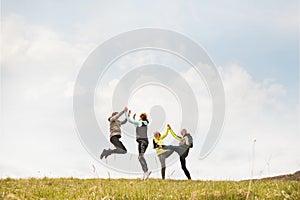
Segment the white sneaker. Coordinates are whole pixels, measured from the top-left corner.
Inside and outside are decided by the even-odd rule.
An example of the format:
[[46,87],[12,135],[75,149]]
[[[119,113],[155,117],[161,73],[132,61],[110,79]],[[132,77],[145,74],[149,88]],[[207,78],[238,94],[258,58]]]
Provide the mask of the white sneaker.
[[150,171],[146,171],[148,172],[145,172],[143,176],[143,180],[147,180],[152,172]]

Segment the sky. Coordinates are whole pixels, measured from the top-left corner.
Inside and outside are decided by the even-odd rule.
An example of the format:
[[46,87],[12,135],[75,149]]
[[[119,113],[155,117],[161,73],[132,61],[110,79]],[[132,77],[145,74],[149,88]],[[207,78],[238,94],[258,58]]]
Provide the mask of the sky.
[[[226,117],[221,137],[212,153],[204,159],[198,159],[198,148],[192,149],[187,161],[187,165],[194,179],[210,179],[215,180],[226,179],[235,180],[246,179],[251,176],[251,167],[254,162],[254,177],[263,177],[294,172],[300,169],[299,92],[299,2],[291,0],[287,2],[261,1],[166,1],[75,1],[2,0],[1,5],[1,120],[0,147],[0,177],[66,177],[70,176],[83,178],[94,177],[114,177],[135,178],[141,175],[124,173],[108,168],[87,152],[77,133],[73,113],[73,93],[75,81],[84,62],[95,48],[110,38],[124,32],[141,28],[156,28],[172,30],[187,36],[204,48],[216,66],[223,82],[226,100]],[[110,70],[98,84],[98,89],[105,92],[96,94],[97,118],[104,130],[108,131],[107,117],[110,113],[112,93],[121,77],[132,68],[155,62],[173,66],[188,82],[195,93],[200,110],[199,145],[209,125],[211,100],[203,82],[190,68],[177,59],[162,53],[144,51],[139,53],[125,56],[115,63]],[[145,102],[140,101],[141,92],[137,91],[132,94],[129,104],[139,112],[146,106],[147,112],[155,99],[169,112],[175,108],[175,114],[180,113],[176,100],[166,91],[156,88],[155,92],[149,88],[149,92],[154,92],[152,98]],[[167,177],[185,179],[178,161],[168,167]],[[181,128],[176,122],[181,118],[172,118],[173,114],[168,120],[173,121],[175,131]],[[136,144],[128,142],[130,151],[136,151]],[[152,176],[157,179],[161,176],[156,171]],[[137,163],[137,158],[131,158]],[[148,152],[154,151],[149,147]],[[253,157],[253,143],[255,152]]]

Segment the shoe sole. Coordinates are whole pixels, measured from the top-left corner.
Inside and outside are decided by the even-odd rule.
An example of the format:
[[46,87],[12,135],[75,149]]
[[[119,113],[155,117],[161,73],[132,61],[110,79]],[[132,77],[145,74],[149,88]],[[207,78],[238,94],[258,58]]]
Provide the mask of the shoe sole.
[[144,181],[146,181],[149,177],[151,175],[152,171],[150,171],[148,175],[144,178]]

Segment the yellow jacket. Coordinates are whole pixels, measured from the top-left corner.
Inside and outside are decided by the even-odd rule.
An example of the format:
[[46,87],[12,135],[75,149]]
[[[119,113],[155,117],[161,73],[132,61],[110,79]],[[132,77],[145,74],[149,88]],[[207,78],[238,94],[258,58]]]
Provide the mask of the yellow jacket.
[[174,133],[175,132],[171,129],[170,128],[170,132],[173,137],[177,140],[181,141],[183,139],[181,137]]
[[[167,128],[166,132],[157,139],[155,137],[153,140],[154,144],[157,144],[154,146],[159,145],[157,146],[164,145],[163,140],[168,134],[168,130]],[[161,149],[157,147],[156,149],[155,147],[157,155],[159,155],[167,151],[168,150]]]

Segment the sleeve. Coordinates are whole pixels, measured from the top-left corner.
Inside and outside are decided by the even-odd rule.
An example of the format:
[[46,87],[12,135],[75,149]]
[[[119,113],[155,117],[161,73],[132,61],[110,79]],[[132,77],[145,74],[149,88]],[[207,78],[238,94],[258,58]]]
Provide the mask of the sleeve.
[[159,148],[158,147],[158,146],[154,138],[153,141],[153,149]]
[[168,134],[169,130],[167,128],[166,131],[161,137],[161,141],[162,139],[163,141],[164,137],[165,139]]
[[116,115],[110,118],[110,121],[114,121],[120,117],[120,116],[124,114],[125,111],[124,110],[120,112]]
[[190,146],[190,141],[188,136],[185,136],[184,139],[186,145],[189,146]]
[[121,122],[122,125],[126,123],[127,122],[127,118],[126,118],[122,121]]
[[171,135],[177,140],[181,140],[182,138],[180,136],[176,135],[172,129],[170,129]]
[[127,112],[125,112],[125,116],[128,122],[129,122],[135,125],[136,126],[140,127],[141,125],[142,127],[142,122],[134,120],[135,119],[130,118]]
[[189,145],[191,149],[193,146],[193,140],[192,136],[189,136],[189,142],[190,144]]
[[189,135],[187,136],[185,136],[184,139],[186,145],[191,148],[193,147],[193,138]]

